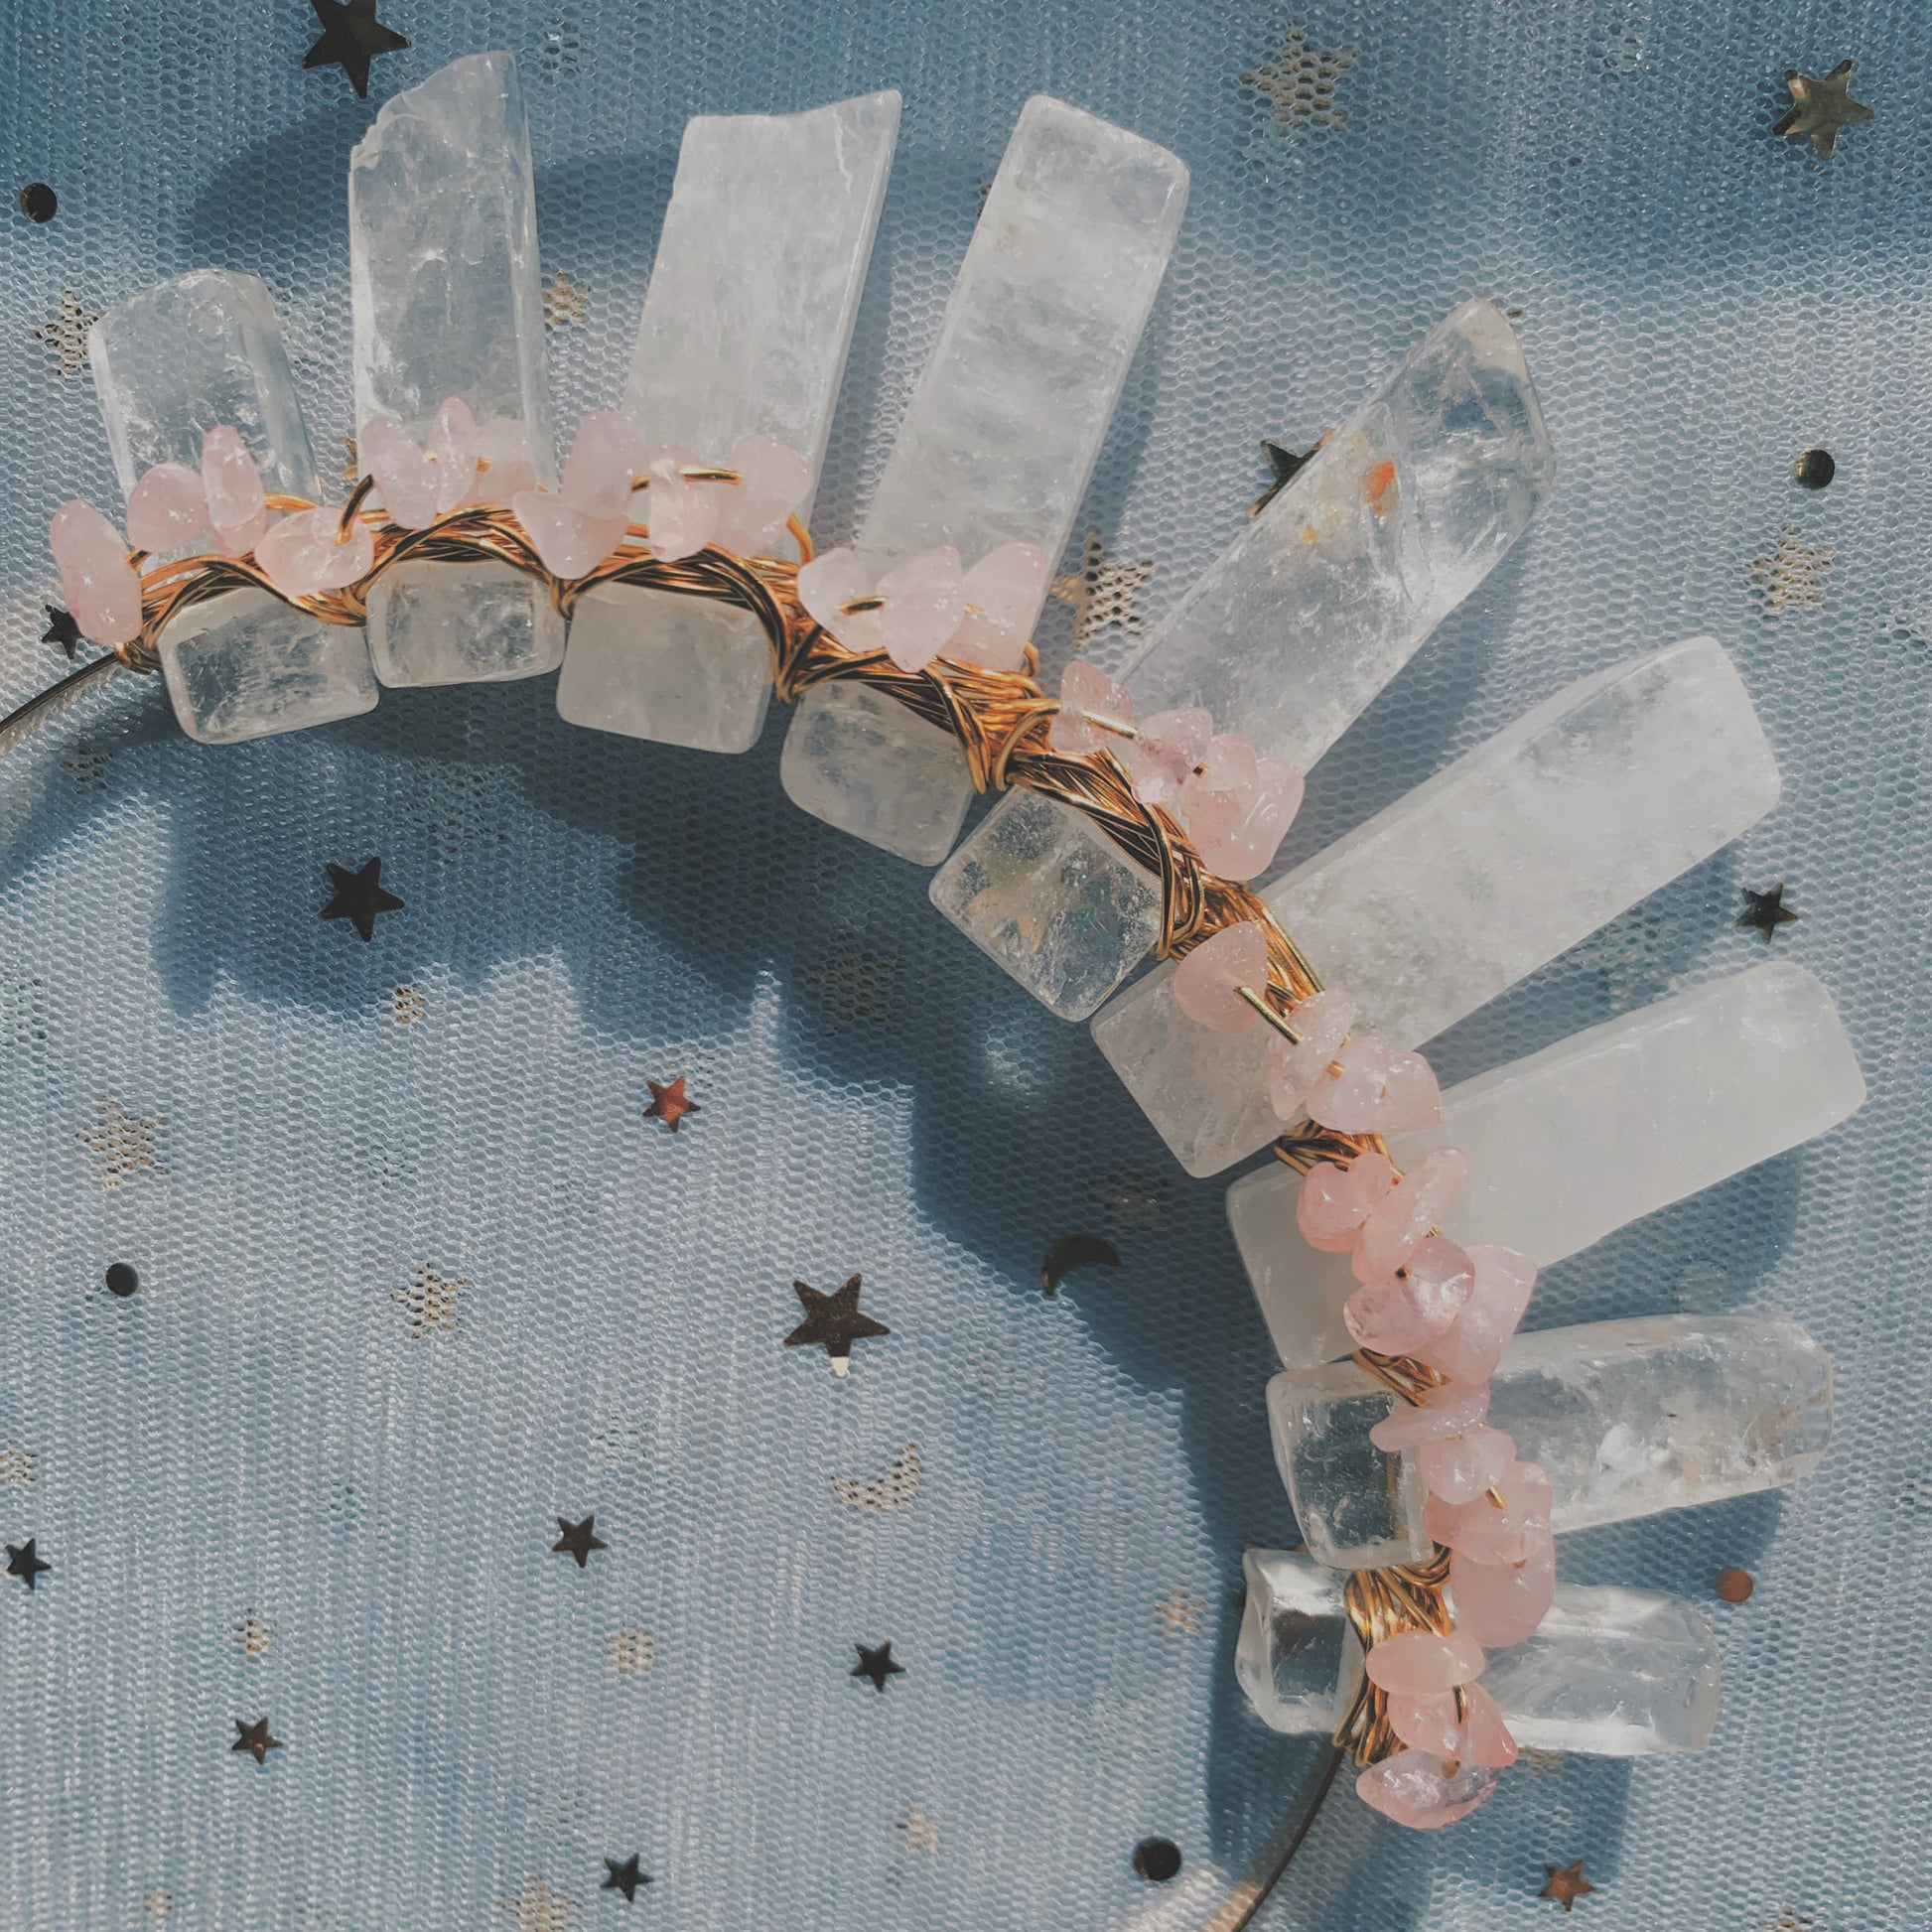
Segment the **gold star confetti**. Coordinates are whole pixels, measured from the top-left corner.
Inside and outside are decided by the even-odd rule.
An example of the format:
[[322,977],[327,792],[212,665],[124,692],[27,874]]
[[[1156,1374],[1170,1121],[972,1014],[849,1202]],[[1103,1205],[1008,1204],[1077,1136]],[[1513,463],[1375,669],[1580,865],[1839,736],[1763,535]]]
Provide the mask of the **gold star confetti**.
[[392,1291],[392,1301],[408,1310],[412,1337],[424,1336],[437,1329],[454,1330],[458,1324],[458,1294],[468,1283],[466,1278],[445,1278],[426,1265],[420,1265],[411,1288]]
[[837,1500],[851,1507],[872,1513],[887,1513],[907,1504],[916,1494],[922,1479],[922,1462],[917,1444],[908,1442],[884,1472],[876,1477],[856,1479],[832,1479],[831,1486]]
[[1781,611],[1819,608],[1825,603],[1826,581],[1836,555],[1835,546],[1807,546],[1796,526],[1784,525],[1775,553],[1752,559],[1745,568],[1763,588],[1759,606],[1767,617]]
[[142,1904],[152,1919],[159,1921],[169,1916],[174,1909],[175,1899],[166,1889],[157,1887],[142,1894]]
[[1583,1877],[1583,1860],[1566,1866],[1545,1865],[1549,1880],[1537,1897],[1557,1900],[1566,1912],[1572,1911],[1576,1900],[1598,1889]]
[[565,326],[585,327],[585,301],[590,293],[590,283],[575,283],[565,271],[560,270],[542,287],[541,296],[546,329],[552,331]]
[[412,1025],[423,1018],[426,1012],[426,1002],[423,996],[407,985],[401,985],[394,988],[391,995],[391,1008],[395,1023],[400,1026]]
[[101,1186],[113,1189],[143,1172],[161,1173],[154,1142],[167,1117],[135,1118],[126,1114],[118,1102],[99,1094],[96,1099],[100,1122],[95,1128],[75,1133],[75,1139],[88,1149],[99,1165]]
[[232,1633],[245,1658],[254,1659],[267,1653],[274,1646],[275,1626],[261,1617],[252,1608],[232,1625]]
[[644,1113],[645,1120],[661,1120],[671,1133],[678,1133],[683,1117],[703,1110],[698,1103],[686,1095],[686,1075],[681,1074],[668,1083],[647,1079],[652,1098]]
[[1794,69],[1786,71],[1784,78],[1794,104],[1774,126],[1774,133],[1788,137],[1811,139],[1820,157],[1828,161],[1834,156],[1837,139],[1843,129],[1872,120],[1873,110],[1848,93],[1854,62],[1846,59],[1824,76],[1812,76]]
[[504,1901],[506,1911],[511,1917],[517,1932],[567,1932],[570,1924],[570,1901],[567,1896],[553,1889],[539,1877],[526,1882],[516,1897]]
[[33,1485],[37,1478],[37,1455],[13,1444],[0,1448],[0,1485]]
[[1298,25],[1289,28],[1282,53],[1276,60],[1239,75],[1243,82],[1255,88],[1271,105],[1276,126],[1286,133],[1303,124],[1338,130],[1344,125],[1344,116],[1334,97],[1340,75],[1356,62],[1356,50],[1344,49],[1331,54],[1317,54],[1308,40],[1304,29]]
[[58,359],[59,372],[64,378],[87,363],[89,332],[99,316],[84,309],[73,291],[68,290],[63,293],[60,315],[55,321],[32,328],[31,334],[54,349]]
[[898,958],[874,954],[859,945],[856,933],[844,932],[838,935],[829,954],[815,967],[801,975],[802,983],[817,993],[826,1030],[835,1033],[860,1020],[884,1022],[892,1011],[886,993],[901,968]]
[[903,1835],[906,1850],[911,1853],[937,1852],[939,1842],[939,1816],[914,1806],[903,1820],[897,1821],[895,1829]]
[[1073,646],[1077,651],[1110,627],[1132,635],[1141,631],[1142,621],[1134,609],[1136,598],[1156,568],[1153,558],[1121,563],[1110,558],[1098,532],[1089,531],[1085,539],[1081,569],[1052,580],[1050,595],[1074,611]]
[[1197,1630],[1199,1616],[1204,1606],[1202,1599],[1189,1594],[1176,1587],[1154,1605],[1155,1612],[1168,1634],[1193,1633]]
[[655,1660],[655,1643],[650,1634],[642,1628],[630,1628],[613,1632],[606,1640],[606,1653],[608,1666],[618,1677],[630,1678],[639,1677],[649,1671]]

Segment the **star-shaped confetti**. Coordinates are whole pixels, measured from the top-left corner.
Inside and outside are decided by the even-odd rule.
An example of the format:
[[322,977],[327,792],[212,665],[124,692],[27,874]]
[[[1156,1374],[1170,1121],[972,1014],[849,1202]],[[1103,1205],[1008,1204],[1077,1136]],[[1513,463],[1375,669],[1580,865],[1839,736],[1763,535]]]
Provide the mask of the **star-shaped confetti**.
[[96,1128],[77,1132],[74,1139],[90,1150],[100,1167],[100,1184],[112,1190],[142,1172],[161,1173],[154,1144],[167,1116],[138,1118],[127,1115],[118,1103],[104,1095],[95,1097],[100,1120]]
[[564,1553],[574,1558],[580,1570],[586,1569],[592,1552],[608,1550],[609,1544],[595,1535],[594,1528],[594,1512],[575,1524],[559,1516],[556,1520],[560,1533],[559,1540],[551,1546],[551,1553]]
[[335,889],[334,896],[321,911],[323,920],[349,919],[364,942],[372,941],[376,916],[382,912],[403,909],[405,901],[379,885],[382,860],[378,857],[369,860],[359,871],[351,872],[333,863],[327,863],[326,868]]
[[1837,139],[1843,129],[1872,120],[1873,110],[1848,93],[1854,62],[1846,59],[1824,76],[1812,76],[1794,69],[1786,71],[1784,78],[1794,104],[1774,125],[1774,133],[1792,138],[1810,138],[1821,158],[1828,161],[1834,156]]
[[792,1286],[806,1316],[784,1339],[784,1347],[823,1345],[836,1374],[847,1374],[852,1345],[857,1339],[887,1336],[891,1329],[859,1311],[858,1301],[863,1276],[855,1273],[830,1297],[795,1279]]
[[662,1120],[669,1132],[676,1133],[684,1117],[702,1110],[700,1104],[686,1096],[686,1075],[680,1075],[668,1083],[661,1083],[654,1079],[646,1079],[653,1098],[644,1111],[644,1119]]
[[1078,650],[1110,627],[1129,634],[1140,632],[1143,623],[1134,607],[1139,592],[1157,568],[1153,559],[1119,563],[1110,557],[1098,532],[1087,532],[1080,570],[1053,579],[1049,593],[1074,611],[1073,645]]
[[1175,1587],[1166,1597],[1155,1602],[1155,1612],[1168,1634],[1193,1633],[1197,1630],[1199,1617],[1204,1605],[1201,1599]]
[[903,1834],[906,1850],[912,1853],[936,1852],[939,1845],[939,1817],[916,1806],[910,1809],[905,1819],[897,1822],[896,1829]]
[[503,1901],[506,1909],[512,1916],[515,1932],[568,1932],[571,1916],[569,1896],[551,1887],[539,1877],[527,1881],[515,1897]]
[[1566,1866],[1545,1865],[1549,1880],[1537,1896],[1557,1900],[1568,1913],[1578,1899],[1598,1889],[1583,1877],[1583,1860]]
[[231,1753],[244,1752],[252,1755],[258,1764],[264,1764],[268,1751],[283,1747],[283,1741],[269,1734],[269,1720],[264,1717],[251,1725],[244,1725],[239,1719],[233,1721],[237,1736],[229,1747]]
[[607,1662],[614,1673],[621,1677],[638,1677],[648,1672],[655,1660],[655,1642],[649,1633],[641,1628],[628,1628],[612,1633],[606,1643]]
[[626,1901],[633,1901],[637,1886],[652,1883],[651,1875],[640,1870],[640,1856],[633,1853],[627,1860],[621,1862],[607,1858],[603,1861],[608,1868],[608,1874],[600,1889],[621,1891]]
[[31,334],[54,349],[58,359],[59,373],[64,376],[71,374],[87,362],[89,334],[99,315],[84,309],[74,291],[68,290],[63,293],[60,315],[53,321],[33,328]]
[[42,633],[41,642],[60,645],[69,660],[74,660],[81,635],[77,622],[69,612],[63,608],[52,605],[44,605],[49,621],[47,629]]
[[0,1448],[0,1485],[32,1485],[37,1479],[37,1456],[14,1443]]
[[311,0],[312,9],[323,31],[304,57],[304,69],[340,66],[359,98],[367,98],[371,59],[379,55],[409,49],[411,40],[376,20],[376,0]]
[[233,1624],[233,1636],[246,1658],[253,1659],[266,1654],[272,1647],[275,1633],[274,1626],[251,1609]]
[[1736,927],[1759,930],[1768,946],[1780,924],[1798,921],[1801,915],[1782,903],[1785,885],[1780,881],[1768,892],[1760,893],[1747,888],[1740,889],[1749,903],[1748,909],[1734,920]]
[[565,326],[585,327],[586,322],[585,306],[590,290],[590,284],[574,282],[564,270],[558,270],[540,290],[546,330],[552,331]]
[[393,1290],[391,1300],[407,1309],[412,1337],[420,1337],[438,1330],[454,1330],[458,1324],[458,1300],[460,1290],[468,1285],[468,1278],[445,1278],[426,1265],[421,1265],[411,1288]]
[[1835,545],[1807,545],[1796,526],[1785,525],[1774,553],[1751,559],[1745,568],[1763,588],[1759,606],[1767,617],[1782,611],[1821,608],[1825,601],[1827,579],[1836,557]]
[[1333,96],[1340,76],[1356,61],[1355,49],[1344,49],[1328,55],[1315,54],[1301,26],[1289,28],[1282,54],[1275,61],[1240,74],[1241,81],[1255,88],[1271,104],[1276,125],[1284,133],[1303,123],[1339,130],[1345,119]]
[[876,1691],[883,1694],[889,1677],[904,1673],[904,1667],[894,1660],[892,1653],[892,1644],[890,1640],[878,1648],[872,1648],[860,1643],[854,1643],[860,1661],[848,1674],[854,1678],[865,1678],[872,1682]]
[[37,1538],[30,1538],[21,1546],[6,1545],[7,1564],[5,1574],[22,1581],[30,1591],[35,1590],[37,1578],[51,1570],[52,1565],[37,1556]]
[[1263,439],[1261,447],[1271,472],[1270,482],[1249,507],[1247,513],[1250,518],[1259,516],[1294,479],[1315,453],[1314,448],[1304,454],[1298,454],[1269,439]]

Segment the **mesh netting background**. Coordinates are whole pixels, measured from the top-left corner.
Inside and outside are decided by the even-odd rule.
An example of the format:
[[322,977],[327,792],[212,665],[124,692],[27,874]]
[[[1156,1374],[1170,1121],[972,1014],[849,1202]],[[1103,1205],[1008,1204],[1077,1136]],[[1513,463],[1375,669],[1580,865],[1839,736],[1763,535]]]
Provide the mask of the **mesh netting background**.
[[[749,757],[713,758],[563,727],[550,681],[388,694],[363,720],[233,750],[185,742],[157,684],[120,680],[0,773],[0,1532],[53,1561],[37,1591],[0,1587],[0,1926],[229,1927],[1191,1928],[1253,1863],[1322,1757],[1260,1726],[1231,1681],[1242,1546],[1295,1541],[1262,1414],[1271,1354],[1223,1222],[1222,1181],[1187,1181],[1097,1055],[930,913],[922,875],[792,810],[775,782],[780,714]],[[1565,1574],[1683,1591],[1720,1625],[1726,1691],[1715,1747],[1687,1760],[1539,1760],[1466,1826],[1418,1841],[1335,1796],[1263,1924],[1365,1929],[1545,1924],[1543,1864],[1585,1859],[1594,1924],[1799,1930],[1916,1923],[1927,1884],[1924,1599],[1932,1527],[1925,1404],[1926,698],[1932,685],[1926,180],[1932,53],[1912,7],[1321,0],[1289,14],[1191,0],[384,2],[415,48],[375,63],[376,99],[462,53],[507,46],[525,68],[545,267],[590,293],[549,342],[560,420],[618,397],[684,118],[902,88],[903,130],[817,520],[836,541],[864,504],[1021,101],[1044,88],[1176,149],[1194,175],[1181,242],[1078,528],[1155,567],[1136,611],[1155,620],[1241,525],[1267,434],[1304,449],[1460,298],[1489,293],[1518,321],[1558,444],[1560,488],[1524,543],[1319,766],[1284,861],[1305,856],[1579,673],[1704,629],[1734,653],[1785,770],[1785,802],[1751,834],[1440,1041],[1446,1080],[1764,956],[1737,890],[1783,881],[1802,920],[1775,941],[1835,989],[1872,1087],[1849,1126],[1551,1270],[1531,1322],[1745,1307],[1799,1314],[1838,1361],[1841,1425],[1824,1471],[1795,1491],[1566,1539]],[[33,329],[204,264],[259,272],[275,290],[325,474],[349,429],[344,167],[376,104],[298,65],[317,30],[300,0],[14,0],[1,18],[0,696],[51,682],[45,516],[69,493],[117,504],[90,381]],[[1783,71],[1851,57],[1875,115],[1829,162],[1773,134]],[[856,1271],[890,1338],[860,1343],[849,1381],[790,1349],[794,1276],[827,1291]],[[320,918],[325,867],[376,856],[405,904],[367,945]],[[1041,1252],[1076,1231],[1111,1239],[1123,1259],[1040,1294]],[[649,1081],[684,1073],[703,1109],[674,1137],[642,1117]],[[556,1517],[591,1512],[611,1547],[583,1571],[550,1551]],[[1146,1884],[1129,1857],[1152,1834],[1182,1849],[1178,1880]],[[1302,59],[1311,90],[1283,105],[1243,75]],[[852,1647],[889,1641],[905,1672],[875,1697]],[[1828,491],[1798,489],[1791,459],[1820,444],[1840,463]],[[285,1745],[260,1769],[228,1743],[263,1714]],[[634,1851],[655,1880],[628,1905],[599,1881]],[[1733,1563],[1758,1577],[1749,1604],[1717,1604],[1711,1579]],[[30,180],[60,192],[51,225],[10,212]],[[1070,614],[1054,605],[1041,641],[1057,666]],[[101,1286],[111,1261],[141,1273],[131,1301]]]

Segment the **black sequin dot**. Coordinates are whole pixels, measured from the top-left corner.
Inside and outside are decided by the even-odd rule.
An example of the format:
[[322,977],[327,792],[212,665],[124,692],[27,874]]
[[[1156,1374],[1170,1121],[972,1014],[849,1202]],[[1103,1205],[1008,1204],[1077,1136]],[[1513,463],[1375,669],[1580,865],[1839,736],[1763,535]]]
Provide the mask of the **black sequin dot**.
[[136,1269],[123,1261],[109,1265],[105,1273],[105,1285],[112,1294],[123,1299],[131,1297],[138,1291],[139,1279]]
[[1836,472],[1836,462],[1831,453],[1823,448],[1812,448],[1801,453],[1793,463],[1794,479],[1804,487],[1816,490],[1825,488],[1833,482]]
[[1182,1859],[1180,1851],[1170,1839],[1156,1837],[1142,1841],[1134,1850],[1133,1863],[1136,1872],[1149,1882],[1167,1882],[1175,1877],[1181,1868]]
[[53,220],[58,210],[58,198],[54,189],[49,184],[34,182],[26,185],[18,193],[17,201],[22,212],[33,222],[43,223]]

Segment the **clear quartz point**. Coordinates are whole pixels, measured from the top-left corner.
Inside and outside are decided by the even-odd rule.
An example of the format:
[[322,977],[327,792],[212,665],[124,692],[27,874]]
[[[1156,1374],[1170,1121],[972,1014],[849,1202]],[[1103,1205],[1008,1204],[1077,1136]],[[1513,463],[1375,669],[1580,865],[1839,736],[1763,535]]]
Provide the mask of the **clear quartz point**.
[[[828,439],[897,138],[900,96],[889,90],[793,115],[697,116],[689,120],[639,326],[624,400],[654,441],[688,446],[706,463],[728,464],[742,436],[774,437],[819,470]],[[558,690],[559,712],[575,724],[711,751],[744,752],[757,742],[771,693],[770,651],[763,628],[748,611],[628,585],[592,590],[577,605]],[[648,496],[638,498],[637,520],[649,523]]]
[[[1714,1629],[1694,1605],[1671,1594],[1624,1587],[1558,1585],[1553,1604],[1535,1634],[1519,1646],[1489,1651],[1482,1680],[1518,1746],[1621,1757],[1701,1750],[1710,1740],[1720,1710],[1721,1660]],[[1274,1728],[1290,1733],[1332,1732],[1347,1715],[1362,1677],[1362,1652],[1342,1607],[1342,1575],[1304,1555],[1250,1549],[1246,1554],[1247,1598],[1236,1651],[1236,1678],[1259,1716]]]
[[[1862,1106],[1866,1090],[1856,1055],[1828,990],[1809,971],[1774,961],[1604,1023],[1446,1091],[1441,1128],[1392,1137],[1391,1158],[1405,1172],[1437,1145],[1456,1146],[1469,1158],[1468,1179],[1443,1217],[1442,1230],[1452,1242],[1513,1247],[1547,1268],[1630,1222],[1827,1132]],[[1356,1286],[1347,1254],[1324,1254],[1309,1246],[1295,1223],[1303,1179],[1278,1162],[1242,1177],[1228,1188],[1228,1220],[1283,1364],[1306,1367],[1350,1351],[1341,1306]]]
[[[1438,622],[1479,584],[1522,532],[1552,484],[1551,447],[1518,341],[1490,303],[1466,302],[1431,333],[1349,425],[1331,437],[1273,504],[1226,550],[1148,639],[1123,675],[1138,716],[1203,707],[1219,731],[1243,735],[1263,758],[1280,758],[1305,773],[1400,668]],[[1096,891],[1116,901],[1159,891],[1153,876],[1109,842],[1103,888],[1084,867],[1075,882],[1052,870],[1037,875],[1023,926],[1039,935],[1035,945],[1016,944],[1005,906],[993,930],[952,909],[963,896],[934,884],[934,901],[1054,1012],[1084,1019],[1099,1001],[1072,1008],[1053,991],[1071,979],[1109,995],[1145,955],[1123,949],[1114,928],[1091,925],[1088,904]],[[1012,833],[1004,821],[1027,806],[1008,798],[969,839],[951,864],[983,868]],[[1070,808],[1054,804],[1071,844],[1093,836]],[[1249,1040],[1249,1056],[1260,1065],[1261,1042]]]
[[[1402,1050],[1420,1045],[1737,836],[1777,802],[1778,770],[1737,672],[1717,640],[1700,637],[1590,675],[1569,686],[1268,889],[1264,897],[1323,979],[1361,1001],[1360,1028]],[[1179,1014],[1165,963],[1109,1004],[1092,1023],[1095,1040],[1188,1173],[1209,1175],[1254,1152],[1283,1130],[1267,1094],[1265,1031],[1209,1035]]]
[[[516,64],[498,51],[456,60],[418,86],[389,97],[349,158],[348,201],[355,417],[358,427],[383,414],[395,418],[420,447],[430,447],[438,411],[451,396],[465,402],[479,426],[509,425],[522,432],[537,484],[554,490],[558,482],[547,374],[530,150]],[[555,668],[563,654],[564,625],[545,589],[506,565],[424,562],[400,564],[375,581],[368,600],[368,642],[377,674],[385,685],[427,685],[526,677]],[[482,500],[504,501],[496,481],[485,471],[476,483]]]
[[[320,492],[311,446],[267,287],[255,276],[200,270],[154,286],[103,315],[94,325],[88,349],[114,466],[125,495],[155,464],[178,463],[200,471],[207,432],[223,424],[236,430],[268,491],[317,499]],[[163,675],[178,719],[187,735],[208,743],[235,743],[356,715],[374,707],[379,695],[360,628],[321,622],[262,591],[237,589],[193,607],[166,624],[158,639]],[[205,530],[182,554],[216,548],[214,533]]]
[[[969,567],[1005,543],[1027,542],[1056,560],[1062,551],[1172,249],[1186,199],[1187,171],[1175,156],[1136,135],[1048,96],[1035,96],[1023,109],[953,287],[935,344],[899,429],[855,546],[876,575],[908,556],[950,544]],[[934,866],[949,852],[973,792],[955,738],[903,710],[889,725],[846,697],[835,680],[807,692],[796,707],[781,760],[781,780],[795,803],[838,827],[918,864]],[[886,739],[887,768],[866,773],[866,749],[849,741],[854,733]]]
[[[1783,1486],[1812,1472],[1829,1447],[1833,1410],[1832,1368],[1825,1351],[1796,1323],[1779,1316],[1644,1317],[1538,1331],[1513,1340],[1492,1379],[1488,1425],[1511,1435],[1521,1458],[1541,1464],[1552,1480],[1552,1526],[1563,1532]],[[1424,1494],[1413,1450],[1390,1456],[1374,1447],[1367,1432],[1393,1411],[1398,1399],[1351,1360],[1278,1374],[1267,1387],[1275,1454],[1311,1556],[1338,1569],[1374,1568],[1423,1558],[1432,1546],[1423,1523]]]

